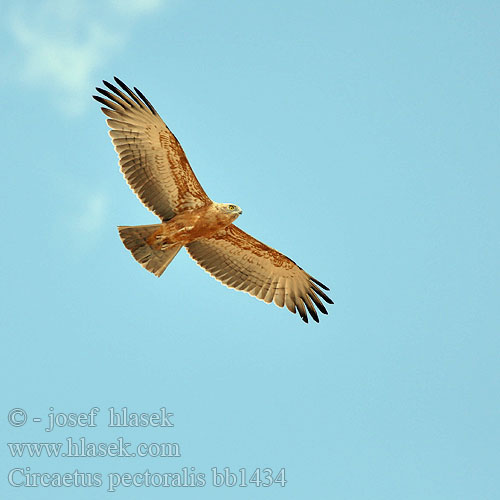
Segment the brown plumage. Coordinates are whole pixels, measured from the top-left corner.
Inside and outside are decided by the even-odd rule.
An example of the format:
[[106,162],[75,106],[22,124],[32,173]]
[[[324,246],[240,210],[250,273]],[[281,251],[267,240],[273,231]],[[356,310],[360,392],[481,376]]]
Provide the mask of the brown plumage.
[[316,309],[327,315],[323,302],[333,303],[323,290],[329,289],[303,270],[290,259],[276,250],[262,243],[235,226],[233,222],[242,212],[237,205],[214,202],[208,197],[195,176],[179,143],[142,93],[134,86],[134,92],[115,76],[115,81],[120,88],[108,82],[103,82],[107,89],[97,88],[101,95],[92,97],[105,106],[101,108],[107,118],[113,144],[118,154],[121,170],[127,182],[143,204],[161,219],[161,224],[141,226],[119,226],[119,232],[124,244],[138,262],[149,271],[160,277],[183,245],[197,263],[219,281],[229,287],[244,291],[266,302],[273,302],[280,307],[286,306],[293,313],[298,311],[303,321],[308,322],[308,313],[315,321],[319,321]]

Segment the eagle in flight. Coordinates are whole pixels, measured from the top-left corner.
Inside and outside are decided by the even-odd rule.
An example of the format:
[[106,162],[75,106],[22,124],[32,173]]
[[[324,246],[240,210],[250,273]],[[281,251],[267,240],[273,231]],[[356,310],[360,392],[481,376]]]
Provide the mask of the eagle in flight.
[[119,234],[125,246],[142,266],[159,277],[183,246],[197,263],[219,281],[228,287],[244,291],[268,303],[273,302],[280,307],[286,306],[292,313],[298,312],[304,322],[308,322],[308,313],[315,321],[319,321],[316,309],[327,315],[323,302],[334,304],[323,290],[330,290],[284,255],[254,238],[232,223],[243,212],[237,205],[229,203],[216,203],[209,198],[193,173],[182,147],[144,95],[135,86],[133,91],[115,76],[116,85],[103,81],[108,90],[97,87],[98,95],[92,97],[105,106],[101,108],[107,119],[113,145],[118,154],[121,170],[127,182],[143,204],[161,219],[160,224],[133,226],[118,226]]

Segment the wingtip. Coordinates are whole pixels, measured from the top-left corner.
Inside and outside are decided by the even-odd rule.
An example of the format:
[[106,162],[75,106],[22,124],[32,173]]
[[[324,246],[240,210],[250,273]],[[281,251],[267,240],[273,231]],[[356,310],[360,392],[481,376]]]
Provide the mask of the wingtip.
[[157,115],[157,113],[155,109],[149,101],[145,96],[137,87],[133,87],[135,92],[138,94],[138,95],[147,106],[151,112],[155,115]]
[[310,275],[310,279],[315,283],[322,288],[327,291],[330,291],[330,289],[325,285],[318,280],[311,276]]
[[303,311],[299,309],[298,310],[299,314],[302,320],[306,323],[308,323],[308,316],[306,311],[305,310]]

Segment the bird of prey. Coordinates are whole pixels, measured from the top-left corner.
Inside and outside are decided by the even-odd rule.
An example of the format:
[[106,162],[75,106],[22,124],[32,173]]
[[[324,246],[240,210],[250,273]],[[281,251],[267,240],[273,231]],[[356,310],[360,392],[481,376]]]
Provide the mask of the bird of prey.
[[193,173],[182,147],[144,95],[135,86],[133,91],[115,76],[116,85],[103,81],[108,90],[96,87],[100,94],[92,97],[105,106],[101,108],[107,119],[113,145],[118,154],[120,167],[126,181],[144,205],[161,219],[160,224],[133,226],[118,226],[119,234],[125,246],[143,267],[158,277],[162,274],[181,248],[185,247],[192,258],[215,278],[228,287],[244,291],[268,303],[273,302],[280,307],[286,306],[292,313],[298,312],[304,322],[308,322],[308,313],[315,321],[319,321],[316,309],[327,315],[327,310],[322,302],[333,303],[323,290],[330,290],[284,255],[254,238],[232,223],[243,212],[237,205],[230,203],[216,203],[209,198]]

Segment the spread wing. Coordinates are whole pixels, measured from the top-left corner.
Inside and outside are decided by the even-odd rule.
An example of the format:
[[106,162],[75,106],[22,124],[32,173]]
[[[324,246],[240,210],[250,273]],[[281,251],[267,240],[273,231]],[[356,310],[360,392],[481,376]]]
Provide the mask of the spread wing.
[[232,224],[211,237],[197,240],[186,245],[189,254],[202,267],[220,282],[231,288],[244,291],[268,303],[273,302],[281,308],[285,305],[293,313],[298,311],[303,321],[308,322],[307,310],[312,318],[317,322],[319,321],[315,306],[324,314],[328,313],[321,299],[330,304],[334,303],[321,289],[328,290],[328,288],[303,270],[291,260],[276,250],[262,243]]
[[211,202],[192,171],[182,147],[167,127],[153,107],[140,91],[134,87],[135,93],[115,76],[116,82],[122,90],[107,82],[103,82],[110,91],[100,88],[96,89],[104,96],[92,96],[107,107],[100,108],[108,118],[107,123],[111,129],[109,133],[119,157],[119,163],[125,179],[144,205],[165,221],[184,210],[202,207]]

